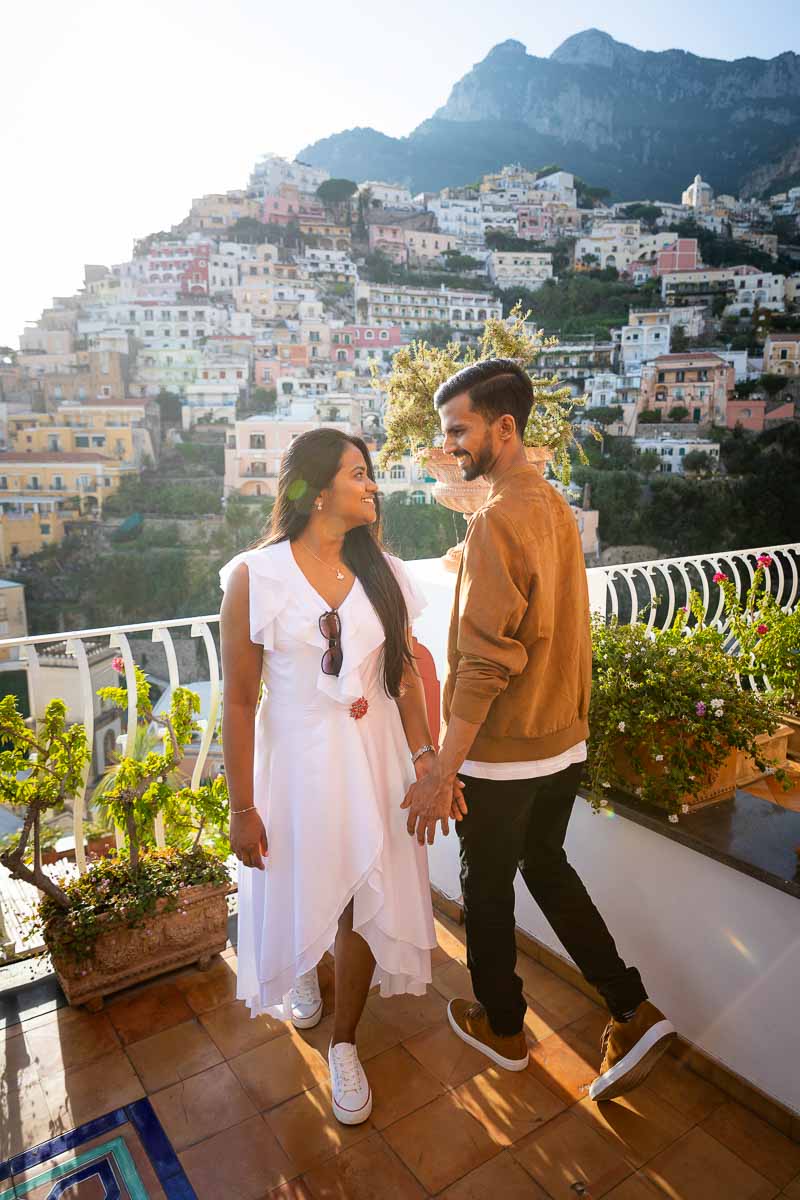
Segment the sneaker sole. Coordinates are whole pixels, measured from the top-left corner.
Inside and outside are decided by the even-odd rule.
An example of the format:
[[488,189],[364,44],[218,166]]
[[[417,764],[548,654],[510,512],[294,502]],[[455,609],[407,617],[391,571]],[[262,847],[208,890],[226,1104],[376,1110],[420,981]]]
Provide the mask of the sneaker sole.
[[357,1110],[349,1110],[341,1108],[332,1097],[332,1109],[335,1116],[339,1122],[348,1125],[356,1125],[362,1123],[368,1119],[371,1114],[373,1105],[372,1100],[372,1093],[370,1088],[370,1093],[367,1101],[363,1107]]
[[466,1033],[455,1020],[451,1011],[451,1004],[448,1004],[447,1014],[449,1023],[454,1033],[463,1041],[486,1056],[497,1065],[509,1071],[522,1071],[528,1066],[529,1058],[527,1052],[524,1059],[513,1060],[506,1058],[494,1051],[486,1044]]
[[291,1022],[296,1029],[308,1029],[316,1026],[321,1021],[323,1013],[323,1001],[320,1000],[319,1008],[310,1016],[305,1018],[296,1018],[293,1014],[291,1017]]
[[589,1090],[589,1096],[593,1101],[609,1100],[617,1097],[639,1086],[650,1072],[658,1060],[678,1035],[671,1023],[665,1020],[654,1024],[621,1060],[601,1076],[595,1079]]

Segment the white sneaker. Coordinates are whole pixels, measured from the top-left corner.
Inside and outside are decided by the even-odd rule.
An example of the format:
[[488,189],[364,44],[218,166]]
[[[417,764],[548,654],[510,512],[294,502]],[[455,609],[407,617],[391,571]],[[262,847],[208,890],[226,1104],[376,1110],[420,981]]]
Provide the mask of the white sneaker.
[[298,977],[290,994],[291,1021],[294,1026],[299,1029],[311,1028],[317,1025],[322,1018],[323,1003],[320,991],[317,972],[316,968]]
[[338,1043],[330,1047],[328,1056],[331,1078],[333,1112],[337,1119],[344,1124],[355,1125],[367,1120],[372,1110],[372,1096],[368,1080],[358,1057],[356,1045],[348,1043]]

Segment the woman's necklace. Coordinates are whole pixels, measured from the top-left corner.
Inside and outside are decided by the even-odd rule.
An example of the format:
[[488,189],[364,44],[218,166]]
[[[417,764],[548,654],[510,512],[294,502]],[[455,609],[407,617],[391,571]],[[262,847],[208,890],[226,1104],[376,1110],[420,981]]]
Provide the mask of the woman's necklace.
[[334,571],[338,581],[344,581],[346,577],[338,566],[334,567],[327,563],[318,556],[304,543],[300,542],[302,548],[324,566],[328,569]]

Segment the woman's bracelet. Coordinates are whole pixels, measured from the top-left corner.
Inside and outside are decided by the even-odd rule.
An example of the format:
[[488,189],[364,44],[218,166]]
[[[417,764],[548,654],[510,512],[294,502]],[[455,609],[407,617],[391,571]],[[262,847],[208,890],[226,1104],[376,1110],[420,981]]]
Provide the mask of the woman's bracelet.
[[412,754],[412,764],[414,764],[424,755],[429,752],[436,754],[435,746],[427,744],[418,749],[417,751]]
[[236,815],[250,811],[255,810],[256,806],[252,804],[251,806],[238,810],[231,809],[231,814]]

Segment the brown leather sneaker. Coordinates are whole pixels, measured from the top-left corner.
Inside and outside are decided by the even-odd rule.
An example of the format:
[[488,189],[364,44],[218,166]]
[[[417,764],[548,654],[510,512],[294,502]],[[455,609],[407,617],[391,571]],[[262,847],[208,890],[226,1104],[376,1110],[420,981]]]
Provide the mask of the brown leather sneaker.
[[452,1029],[462,1040],[488,1057],[498,1066],[511,1071],[520,1071],[525,1069],[528,1063],[528,1049],[526,1040],[523,1032],[510,1036],[502,1036],[495,1034],[491,1028],[485,1009],[480,1003],[455,998],[448,1004],[448,1018]]
[[621,1022],[612,1018],[605,1030],[602,1043],[602,1062],[599,1075],[590,1086],[589,1095],[594,1101],[609,1100],[630,1091],[641,1083],[676,1036],[675,1028],[651,1002],[645,1001],[637,1008],[633,1017],[628,1022]]

